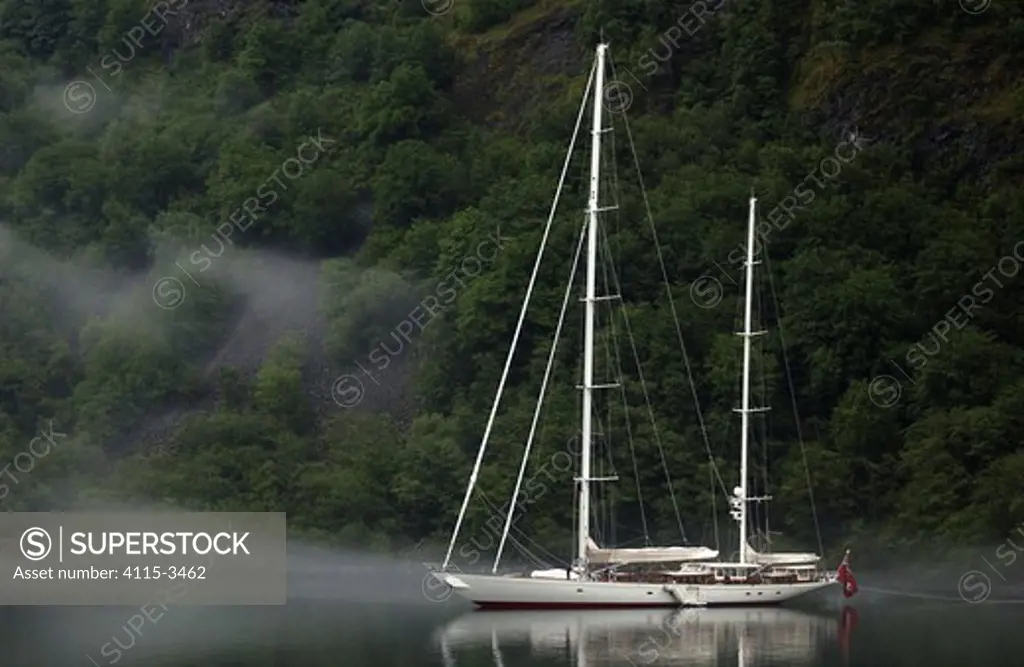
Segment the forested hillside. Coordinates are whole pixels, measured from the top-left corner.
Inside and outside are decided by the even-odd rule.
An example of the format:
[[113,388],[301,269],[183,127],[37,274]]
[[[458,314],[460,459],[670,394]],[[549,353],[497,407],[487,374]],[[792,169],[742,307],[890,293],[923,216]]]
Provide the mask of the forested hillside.
[[[653,539],[677,542],[676,501],[689,542],[711,541],[708,509],[715,495],[722,531],[733,529],[710,473],[701,424],[727,487],[736,481],[739,266],[750,188],[761,198],[761,256],[782,331],[758,358],[769,374],[760,397],[771,404],[768,490],[775,498],[771,523],[787,544],[816,545],[806,481],[809,471],[826,549],[872,542],[886,550],[1000,539],[1024,519],[1024,374],[1024,131],[1024,6],[1009,0],[713,0],[698,3],[639,0],[165,0],[1,0],[0,5],[0,465],[0,508],[25,512],[112,502],[165,503],[199,509],[286,511],[294,529],[380,549],[444,540],[454,523],[506,354],[600,35],[610,43],[616,74],[608,111],[628,117],[694,376],[695,402],[640,198],[625,198],[610,243],[622,251],[619,273],[658,430],[648,424],[639,385],[630,383],[636,468]],[[466,534],[475,535],[512,489],[556,319],[580,215],[569,213],[552,237],[560,258],[543,271],[527,326],[531,340],[515,362]],[[565,390],[551,397],[529,474],[547,476],[517,526],[562,556],[569,552],[572,467],[551,465],[577,428],[578,358],[566,353],[555,372]],[[632,463],[623,444],[612,462],[619,476],[614,538],[624,544],[642,537]],[[585,160],[570,172],[567,197],[586,193]],[[627,136],[617,132],[624,181],[630,164]],[[789,405],[787,371],[796,390],[797,418]]]

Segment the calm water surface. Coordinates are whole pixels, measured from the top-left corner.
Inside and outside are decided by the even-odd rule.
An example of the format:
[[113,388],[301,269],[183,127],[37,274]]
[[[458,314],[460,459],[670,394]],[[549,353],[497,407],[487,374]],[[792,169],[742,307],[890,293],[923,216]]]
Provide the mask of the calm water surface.
[[804,608],[580,612],[472,612],[460,601],[431,602],[424,599],[416,580],[404,591],[405,582],[381,595],[377,585],[339,585],[337,580],[319,587],[319,595],[308,595],[277,608],[170,608],[153,620],[142,620],[137,608],[0,608],[5,667],[89,667],[115,665],[158,667],[327,667],[492,666],[549,665],[560,667],[667,665],[702,667],[901,667],[989,667],[1024,664],[1024,605],[967,604],[961,601],[928,601],[861,593],[848,607],[830,597]]

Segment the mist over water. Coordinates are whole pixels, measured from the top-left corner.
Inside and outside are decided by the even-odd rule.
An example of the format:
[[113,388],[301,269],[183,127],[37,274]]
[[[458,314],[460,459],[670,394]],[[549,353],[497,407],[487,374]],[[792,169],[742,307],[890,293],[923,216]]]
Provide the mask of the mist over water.
[[424,594],[423,589],[428,570],[423,563],[411,557],[406,558],[337,550],[302,544],[289,543],[288,551],[289,565],[289,600],[305,602],[328,601],[355,603],[424,606],[435,607],[439,604]]
[[[89,656],[99,665],[114,664],[112,654],[116,648],[123,654],[120,664],[168,664],[197,657],[264,649],[280,649],[336,640],[349,634],[383,633],[412,624],[424,624],[469,610],[469,605],[455,600],[433,601],[423,594],[426,567],[413,559],[402,559],[289,543],[289,604],[275,607],[227,607],[149,606],[149,619],[136,607],[0,607],[0,632],[5,648],[5,665],[90,665]],[[100,653],[107,644],[106,658]]]

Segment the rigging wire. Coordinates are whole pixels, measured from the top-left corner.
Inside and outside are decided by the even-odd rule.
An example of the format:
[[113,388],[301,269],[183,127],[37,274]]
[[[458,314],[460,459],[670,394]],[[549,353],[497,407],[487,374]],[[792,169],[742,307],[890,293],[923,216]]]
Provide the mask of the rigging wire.
[[795,426],[801,451],[811,509],[817,538],[819,553],[824,555],[823,543],[814,496],[810,470],[796,399],[791,369],[784,337],[778,298],[771,269],[770,260],[766,243],[762,243],[762,249],[773,300],[779,313],[778,320],[778,329],[784,364],[794,417]]
[[[655,418],[654,413],[636,346],[628,315],[623,305],[622,311],[625,328],[637,369],[640,383],[663,470],[667,480],[669,493],[679,529],[684,543],[687,542],[681,515],[669,472],[660,435]],[[622,294],[621,283],[613,266],[610,270],[615,284],[617,293]],[[607,243],[606,236],[603,242]]]
[[[586,107],[588,95],[584,94],[572,137],[546,224],[516,327],[499,383],[485,430],[447,551],[441,569],[446,569],[459,534],[483,461],[500,402],[512,363],[517,342],[521,333],[552,225],[571,159],[572,154]],[[595,60],[587,87],[588,94],[598,65]],[[601,91],[594,91],[595,97]]]
[[[606,421],[602,428],[602,450],[605,455],[601,458],[599,475],[606,483],[618,479],[618,473],[612,454],[612,401],[606,401]],[[602,542],[611,545],[616,544],[615,497],[614,488],[609,485],[599,487],[601,491],[602,508],[607,534],[603,535]],[[612,369],[610,344],[606,333],[602,338],[605,361],[607,369]],[[606,268],[604,271],[605,293],[608,294]],[[605,462],[608,466],[608,471],[605,470]]]
[[720,551],[720,538],[716,499],[717,495],[715,487],[714,471],[709,468],[711,502],[712,506],[713,527],[716,551]]
[[[551,558],[553,562],[560,563],[564,562],[530,537],[517,526],[513,524],[510,528],[520,535],[524,540],[529,542],[534,546],[536,550]],[[541,567],[544,567],[550,564],[535,555],[513,536],[509,535],[508,538],[521,554],[525,556],[535,564]],[[481,490],[480,494],[484,507],[492,513],[492,515],[501,516],[505,514],[498,505]],[[510,507],[509,514],[513,511]]]
[[[609,326],[613,342],[612,348],[614,352],[616,367],[619,371],[619,388],[622,401],[627,440],[629,446],[634,478],[636,484],[639,509],[645,544],[647,546],[651,546],[651,541],[648,522],[646,516],[633,435],[625,384],[622,380],[622,362],[619,347],[619,340],[614,318],[609,317]],[[605,236],[605,245],[609,244]],[[620,307],[624,309],[624,305],[620,302]],[[604,269],[607,274],[606,265]]]
[[[578,335],[576,344],[580,352],[575,361],[574,374],[579,380],[578,385],[582,385],[584,351],[585,346],[584,335],[586,315],[581,309],[578,313],[579,320]],[[572,541],[570,548],[570,553],[575,553],[578,546],[578,537],[579,485],[583,482],[575,481],[570,487],[572,495],[571,504],[572,509],[571,516],[573,524]],[[582,429],[577,426],[574,437],[580,448],[578,452],[574,452],[575,456],[574,480],[578,480],[582,475]],[[578,175],[576,185],[580,186],[589,182],[589,175],[590,167],[586,160],[580,160],[578,166]],[[582,415],[583,405],[583,392],[576,390],[574,394],[575,406],[575,414]],[[573,281],[579,279],[581,283],[577,286],[580,294],[585,293],[584,277],[580,271],[581,275],[572,277]],[[581,220],[585,228],[587,224],[587,212],[583,210]],[[588,82],[588,89],[593,84]]]
[[[770,429],[766,412],[756,415],[761,445],[761,457],[762,487],[757,495],[766,498],[770,495],[769,461],[768,446]],[[761,395],[759,402],[761,406],[769,406],[768,385],[767,381],[768,371],[765,350],[767,336],[759,336],[753,344],[755,361],[759,371]],[[767,553],[771,553],[770,503],[767,499],[757,503],[755,507],[755,517],[757,521],[757,535],[763,540],[763,544],[758,545],[758,549]],[[764,282],[755,284],[756,307],[752,308],[757,319],[757,330],[766,331],[766,311]],[[763,532],[761,529],[763,520]]]
[[[865,586],[860,585],[859,590],[883,595],[940,601],[954,602],[962,604],[967,601],[961,596],[954,597],[919,593],[915,593],[908,591]],[[996,599],[986,598],[983,603],[984,605],[999,604],[1024,604],[1024,599]]]
[[[606,423],[603,427],[602,443],[610,469],[609,473],[604,473],[604,459],[602,459],[600,476],[607,480],[599,487],[608,531],[601,542],[610,545],[617,545],[616,516],[615,512],[616,488],[607,482],[612,478],[617,480],[618,474],[612,454],[612,400],[603,400],[606,410]],[[619,221],[619,203],[617,187],[616,148],[613,118],[607,128],[609,136],[606,144],[609,150],[602,157],[602,167],[601,174],[610,194],[611,206],[609,210],[615,210],[615,216],[609,216],[603,212],[599,214],[600,225],[598,230],[603,234],[607,235],[606,219],[613,225],[613,235],[618,239]],[[609,330],[603,330],[601,335],[607,374],[610,380],[613,376],[616,383],[621,383],[622,377],[616,374],[616,368],[612,364],[611,359]],[[618,257],[609,251],[600,263],[603,295],[611,295],[611,289],[606,265],[615,263]],[[614,316],[613,308],[609,306],[603,314],[610,323]],[[600,243],[597,254],[601,254]]]
[[[623,374],[619,339],[613,309],[609,308],[608,322],[611,341],[610,347],[614,353],[614,365],[623,411],[626,434],[637,493],[638,504],[645,546],[651,546],[652,542],[645,510],[628,401]],[[614,242],[617,255],[612,255],[608,232],[603,226],[601,230],[604,235],[603,245],[605,252],[609,254],[609,262],[602,264],[606,293],[612,293],[613,287],[608,275],[608,263],[614,265],[616,257],[621,257],[622,251],[620,234],[622,203],[618,186],[617,160],[615,132],[611,130],[609,145],[611,156],[608,167],[602,173],[610,175],[611,186],[610,190],[614,214],[613,218],[614,232],[611,236]],[[619,300],[620,308],[624,308],[621,291],[616,290]],[[612,359],[607,361],[612,368]],[[614,130],[614,122],[610,128]]]
[[[712,452],[705,422],[701,411],[699,398],[694,380],[690,361],[682,334],[681,327],[671,288],[663,255],[656,231],[649,201],[643,179],[635,144],[627,117],[623,114],[624,122],[636,172],[639,180],[647,219],[649,223],[653,237],[663,281],[665,285],[671,311],[686,370],[688,381],[692,390],[692,394],[695,410],[706,452],[723,496],[730,498],[729,494],[719,472]],[[613,76],[615,76],[614,63],[609,55]]]
[[[614,368],[623,408],[623,416],[626,428],[626,437],[630,450],[630,459],[633,469],[633,477],[637,491],[637,502],[640,512],[640,523],[643,530],[644,546],[651,546],[650,531],[640,481],[640,470],[637,460],[633,428],[623,371],[623,363],[620,348],[621,344],[615,324],[614,312],[609,306],[608,329],[611,340],[609,346],[614,354],[614,365],[609,357],[607,361],[609,368]],[[609,149],[611,156],[606,169],[601,172],[610,180],[611,207],[614,211],[612,218],[613,229],[611,234],[617,255],[611,253],[608,233],[602,225],[601,230],[605,238],[602,245],[609,257],[607,262],[602,262],[601,267],[606,293],[612,293],[612,283],[608,279],[608,263],[614,263],[615,256],[622,256],[622,239],[619,233],[622,225],[622,201],[618,187],[618,172],[614,126],[612,122],[610,134]],[[621,300],[623,295],[616,290],[620,303],[620,307],[625,307]]]
[[564,294],[558,321],[553,337],[552,345],[542,381],[536,405],[512,497],[509,511],[507,515],[501,541],[493,566],[492,572],[496,572],[499,564],[508,530],[511,524],[530,454],[535,438],[536,432],[542,409],[543,402],[551,375],[558,346],[558,341],[565,319],[566,312],[573,285],[573,278],[576,273],[585,237],[585,227],[581,227],[568,282]]

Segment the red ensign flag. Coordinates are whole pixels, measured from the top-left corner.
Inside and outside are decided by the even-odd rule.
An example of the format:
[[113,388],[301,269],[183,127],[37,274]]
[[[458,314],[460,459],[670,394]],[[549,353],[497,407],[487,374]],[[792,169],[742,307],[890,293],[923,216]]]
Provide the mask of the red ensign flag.
[[849,550],[847,550],[841,563],[837,571],[837,580],[842,584],[844,597],[849,598],[856,594],[858,590],[857,584],[852,572],[849,567]]

